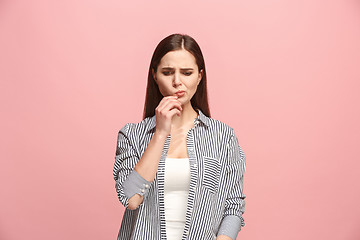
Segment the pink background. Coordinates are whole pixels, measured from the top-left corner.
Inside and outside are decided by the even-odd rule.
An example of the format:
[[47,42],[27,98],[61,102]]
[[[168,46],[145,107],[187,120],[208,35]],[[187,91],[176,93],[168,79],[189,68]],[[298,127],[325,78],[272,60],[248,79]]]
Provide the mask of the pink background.
[[197,40],[204,54],[208,77],[209,98],[212,117],[226,123],[234,128],[247,159],[247,169],[244,182],[244,191],[247,197],[245,217],[246,225],[239,234],[238,239],[259,240],[281,239],[302,240],[306,239],[349,240],[360,239],[360,197],[359,164],[360,116],[359,110],[360,50],[360,2],[355,0],[315,0],[189,1],[112,1],[94,0],[30,1],[2,0],[0,4],[1,156],[0,179],[1,193],[0,216],[0,239],[8,240],[29,239],[45,240],[82,239],[116,239],[124,209],[117,198],[112,173],[118,131],[126,122],[141,122],[148,68],[153,51],[160,40],[172,33],[187,33]]

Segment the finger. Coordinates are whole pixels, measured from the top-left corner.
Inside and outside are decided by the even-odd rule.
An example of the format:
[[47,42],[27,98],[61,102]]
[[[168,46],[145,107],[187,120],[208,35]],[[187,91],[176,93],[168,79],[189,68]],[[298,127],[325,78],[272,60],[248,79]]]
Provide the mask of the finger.
[[159,106],[161,106],[169,100],[172,99],[176,99],[179,97],[175,96],[166,96],[162,98],[158,105]]
[[173,98],[164,98],[166,99],[162,99],[162,100],[159,104],[157,108],[160,112],[165,111],[163,110],[168,110],[172,107],[165,108],[167,107],[169,103],[176,104],[176,103],[180,104],[181,107],[181,105],[179,101],[177,99]]
[[163,105],[165,106],[161,109],[166,112],[166,111],[170,111],[171,109],[176,108],[180,110],[181,111],[182,111],[182,107],[180,102],[176,100],[169,100]]
[[180,116],[181,115],[181,111],[176,108],[174,108],[170,110],[169,113],[172,119],[173,115],[177,114],[176,115]]

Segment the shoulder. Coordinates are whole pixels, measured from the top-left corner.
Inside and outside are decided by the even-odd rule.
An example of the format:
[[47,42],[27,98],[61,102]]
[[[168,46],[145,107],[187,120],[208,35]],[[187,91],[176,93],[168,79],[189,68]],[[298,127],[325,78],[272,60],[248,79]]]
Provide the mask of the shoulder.
[[[207,118],[208,126],[208,133],[204,136],[210,136],[212,140],[212,145],[216,145],[219,146],[220,152],[224,151],[227,153],[222,156],[226,156],[226,160],[222,160],[226,166],[230,165],[235,162],[240,163],[237,161],[245,159],[245,155],[242,149],[239,144],[238,138],[233,127],[226,123],[217,119],[211,118]],[[221,153],[217,153],[221,155]]]
[[153,120],[154,122],[154,117],[148,117],[138,122],[129,122],[122,126],[119,131],[119,134],[123,134],[129,137],[133,137],[142,135],[150,129],[152,125],[154,125]]
[[208,126],[209,128],[214,134],[223,136],[226,140],[231,140],[229,139],[236,135],[235,134],[234,128],[228,124],[222,121],[215,118],[213,118],[207,117]]
[[208,125],[210,129],[211,133],[210,135],[214,136],[213,140],[214,139],[216,143],[226,146],[226,149],[231,151],[238,150],[237,152],[238,152],[242,155],[244,155],[242,148],[239,143],[238,137],[235,132],[234,128],[228,124],[217,119],[211,118],[207,118]]
[[117,143],[118,141],[118,148],[123,148],[125,149],[131,147],[137,150],[139,150],[144,137],[148,131],[149,124],[150,118],[146,118],[138,122],[130,122],[126,123],[120,127],[120,129],[118,132]]

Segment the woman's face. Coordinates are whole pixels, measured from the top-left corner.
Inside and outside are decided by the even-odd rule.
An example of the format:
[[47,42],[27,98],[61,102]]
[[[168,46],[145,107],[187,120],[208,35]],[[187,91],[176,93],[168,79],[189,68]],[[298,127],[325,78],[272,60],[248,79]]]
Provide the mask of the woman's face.
[[197,87],[200,82],[202,78],[203,71],[202,70],[199,72],[195,57],[189,52],[186,50],[182,49],[180,50],[170,51],[162,57],[157,69],[157,72],[152,71],[155,80],[158,85],[160,91],[163,96],[175,96],[179,90],[184,91],[184,94],[178,98],[182,105],[190,101],[197,89]]

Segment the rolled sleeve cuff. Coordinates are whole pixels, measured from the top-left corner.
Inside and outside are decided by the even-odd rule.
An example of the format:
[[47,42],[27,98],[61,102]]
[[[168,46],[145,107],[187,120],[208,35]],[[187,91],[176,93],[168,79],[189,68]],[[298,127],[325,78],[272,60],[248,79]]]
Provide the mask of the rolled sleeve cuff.
[[235,240],[241,228],[241,223],[242,223],[241,219],[237,216],[233,215],[227,215],[223,219],[218,232],[218,236],[220,235],[224,235],[228,236],[232,239]]
[[151,183],[145,179],[139,174],[134,170],[128,175],[128,176],[126,180],[124,181],[122,186],[124,193],[128,199],[129,198],[130,198],[136,194],[138,194],[141,196],[145,195],[148,193],[150,186]]

